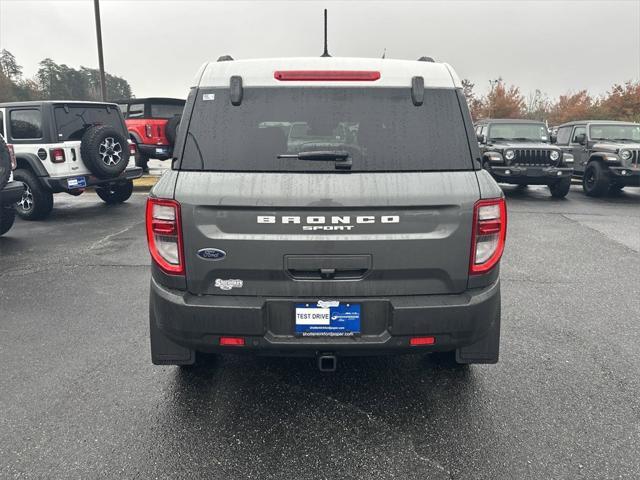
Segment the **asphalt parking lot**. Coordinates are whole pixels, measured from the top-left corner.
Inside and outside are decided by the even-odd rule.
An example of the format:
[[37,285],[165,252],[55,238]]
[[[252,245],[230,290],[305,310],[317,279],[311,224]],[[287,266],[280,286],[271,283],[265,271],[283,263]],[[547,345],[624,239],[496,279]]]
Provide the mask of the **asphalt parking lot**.
[[629,189],[617,197],[588,199],[576,185],[565,201],[551,200],[546,189],[531,187],[524,191],[506,186],[509,214],[508,246],[502,263],[503,299],[501,363],[452,371],[425,356],[342,359],[335,374],[321,374],[309,359],[276,359],[227,356],[212,358],[192,371],[150,365],[147,307],[149,272],[143,220],[145,195],[137,192],[129,203],[109,208],[92,193],[76,198],[58,195],[54,212],[46,222],[19,222],[0,244],[0,478],[288,478],[305,479],[362,478],[435,479],[466,478],[639,478],[640,465],[640,189]]

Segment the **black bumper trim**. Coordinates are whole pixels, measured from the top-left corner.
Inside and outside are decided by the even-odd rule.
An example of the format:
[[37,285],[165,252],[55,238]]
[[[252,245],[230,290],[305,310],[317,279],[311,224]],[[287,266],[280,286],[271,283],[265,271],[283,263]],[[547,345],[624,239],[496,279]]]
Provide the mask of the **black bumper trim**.
[[[549,184],[564,178],[571,178],[575,170],[571,167],[527,166],[515,165],[513,166],[491,166],[489,171],[496,180],[502,183],[512,183],[516,184],[520,183],[537,184]],[[509,174],[505,173],[509,170]]]
[[45,185],[55,193],[62,192],[67,192],[80,189],[78,188],[69,188],[68,184],[68,180],[84,177],[86,182],[86,187],[99,186],[101,185],[121,183],[127,181],[136,179],[141,177],[143,173],[142,168],[138,167],[128,167],[122,174],[116,177],[105,179],[99,178],[91,174],[81,175],[71,175],[64,177],[41,177],[41,179]]
[[[137,148],[140,153],[145,156],[148,157],[161,160],[166,160],[172,158],[173,151],[173,147],[169,145],[138,144],[137,143]],[[162,153],[157,153],[156,148],[161,148],[167,151]]]
[[[183,291],[167,289],[152,279],[150,300],[152,320],[160,331],[175,343],[191,349],[207,352],[225,352],[286,356],[314,356],[321,352],[329,351],[347,355],[424,352],[450,350],[473,344],[483,338],[500,317],[500,285],[499,280],[488,287],[472,290],[456,295],[430,295],[380,298],[348,298],[352,303],[386,302],[389,306],[385,329],[375,334],[352,337],[301,337],[273,333],[269,319],[270,303],[299,302],[305,300],[298,298],[275,298],[228,296],[195,296]],[[245,347],[219,347],[219,338],[225,336],[245,336]],[[409,340],[412,336],[435,336],[436,344],[423,347],[410,347]]]
[[0,192],[0,205],[4,205],[13,204],[19,202],[21,199],[25,189],[25,185],[21,182],[17,181],[12,181],[7,184]]

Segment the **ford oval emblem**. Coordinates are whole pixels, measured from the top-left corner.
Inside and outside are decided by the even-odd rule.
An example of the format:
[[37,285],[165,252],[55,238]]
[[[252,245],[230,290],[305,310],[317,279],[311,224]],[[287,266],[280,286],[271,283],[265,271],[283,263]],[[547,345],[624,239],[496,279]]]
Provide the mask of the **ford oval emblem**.
[[197,253],[199,257],[208,260],[216,261],[223,260],[226,256],[226,252],[222,250],[214,248],[203,248],[205,249],[200,249]]

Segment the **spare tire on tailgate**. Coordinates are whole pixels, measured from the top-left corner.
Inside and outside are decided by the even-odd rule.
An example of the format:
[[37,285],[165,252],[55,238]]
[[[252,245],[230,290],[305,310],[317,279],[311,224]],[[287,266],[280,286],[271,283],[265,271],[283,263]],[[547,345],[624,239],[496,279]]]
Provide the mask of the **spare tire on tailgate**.
[[121,174],[127,167],[129,160],[129,149],[127,139],[115,128],[108,125],[95,125],[88,128],[82,137],[81,142],[81,156],[86,166],[93,174],[102,179],[115,177]]
[[0,136],[0,189],[1,191],[8,182],[12,168],[11,161],[11,155],[7,146],[1,135]]
[[165,128],[165,135],[170,144],[174,145],[176,139],[179,126],[181,119],[181,115],[175,115],[167,121]]

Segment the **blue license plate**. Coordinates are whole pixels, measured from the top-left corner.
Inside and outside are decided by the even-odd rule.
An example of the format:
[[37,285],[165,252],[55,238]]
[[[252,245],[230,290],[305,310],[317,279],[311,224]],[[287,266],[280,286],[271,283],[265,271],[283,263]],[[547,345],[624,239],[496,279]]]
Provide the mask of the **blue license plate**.
[[360,304],[349,303],[334,301],[320,301],[316,303],[295,304],[295,333],[304,336],[351,336],[360,333],[361,308]]
[[76,177],[74,178],[69,178],[67,181],[69,190],[70,189],[85,188],[86,186],[86,178],[84,177]]

